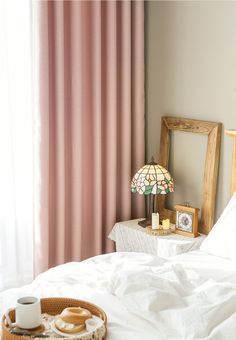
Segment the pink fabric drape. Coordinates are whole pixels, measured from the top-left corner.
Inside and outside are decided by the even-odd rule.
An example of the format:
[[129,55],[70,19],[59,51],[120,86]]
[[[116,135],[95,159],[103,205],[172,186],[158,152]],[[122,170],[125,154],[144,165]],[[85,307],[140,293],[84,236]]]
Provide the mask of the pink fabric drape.
[[133,194],[131,198],[130,185],[131,176],[144,164],[144,6],[142,1],[39,1],[40,33],[40,129],[41,133],[40,146],[41,174],[40,203],[40,230],[35,249],[35,272],[38,273],[58,264],[71,260],[75,261],[113,250],[113,243],[106,238],[115,221],[144,216],[144,198]]

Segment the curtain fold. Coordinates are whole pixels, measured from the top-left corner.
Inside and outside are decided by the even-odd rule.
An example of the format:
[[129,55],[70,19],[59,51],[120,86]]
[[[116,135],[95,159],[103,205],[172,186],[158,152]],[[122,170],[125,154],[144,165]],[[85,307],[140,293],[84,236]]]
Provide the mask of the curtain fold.
[[144,199],[135,195],[131,197],[130,186],[131,177],[144,163],[144,6],[143,1],[39,1],[38,5],[40,29],[39,36],[39,76],[40,84],[39,93],[40,111],[40,156],[41,172],[39,190],[39,215],[40,221],[35,242],[35,272],[39,273],[55,265],[73,260],[75,261],[106,252],[113,251],[113,243],[106,238],[114,223],[119,220],[126,220],[144,215]]

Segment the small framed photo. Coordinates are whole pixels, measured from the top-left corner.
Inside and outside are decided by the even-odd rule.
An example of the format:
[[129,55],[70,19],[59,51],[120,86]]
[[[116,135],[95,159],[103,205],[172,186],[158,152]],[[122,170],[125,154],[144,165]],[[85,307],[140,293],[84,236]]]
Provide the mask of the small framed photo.
[[176,205],[175,207],[176,211],[176,226],[175,233],[190,237],[196,237],[199,235],[198,232],[198,218],[199,210],[200,209],[189,206],[180,205]]

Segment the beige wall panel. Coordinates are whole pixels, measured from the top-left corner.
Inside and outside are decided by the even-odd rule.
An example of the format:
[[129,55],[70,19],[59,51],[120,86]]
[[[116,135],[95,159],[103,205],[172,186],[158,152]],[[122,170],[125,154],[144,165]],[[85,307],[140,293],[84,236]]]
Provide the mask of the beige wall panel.
[[[146,154],[147,161],[153,156],[158,159],[160,132],[160,120],[162,115],[169,115],[211,121],[218,121],[223,123],[223,128],[236,128],[236,2],[196,1],[148,1],[145,3],[146,9],[146,143],[147,147]],[[171,167],[176,178],[176,193],[174,197],[174,203],[189,200],[199,206],[202,183],[203,164],[205,155],[205,145],[204,136],[199,137],[189,134],[185,136],[175,133],[173,143],[173,155]],[[216,217],[220,215],[230,196],[232,149],[232,140],[223,133],[217,198]],[[177,180],[181,177],[184,182],[182,191]],[[186,158],[190,165],[190,171],[186,171]],[[170,199],[169,204],[174,204]],[[195,183],[191,182],[194,177]]]

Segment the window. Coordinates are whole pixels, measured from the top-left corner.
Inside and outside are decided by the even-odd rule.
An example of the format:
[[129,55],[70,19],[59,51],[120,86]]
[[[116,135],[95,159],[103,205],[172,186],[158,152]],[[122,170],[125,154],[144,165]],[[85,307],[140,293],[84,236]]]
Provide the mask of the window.
[[32,279],[33,265],[33,170],[33,137],[32,128],[33,124],[32,115],[32,102],[31,47],[31,10],[29,1],[7,0],[0,0],[0,97],[0,290],[26,283]]

